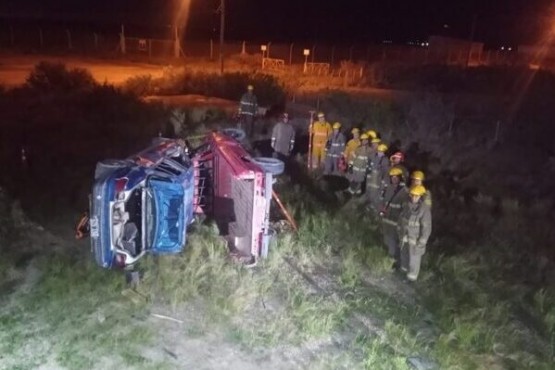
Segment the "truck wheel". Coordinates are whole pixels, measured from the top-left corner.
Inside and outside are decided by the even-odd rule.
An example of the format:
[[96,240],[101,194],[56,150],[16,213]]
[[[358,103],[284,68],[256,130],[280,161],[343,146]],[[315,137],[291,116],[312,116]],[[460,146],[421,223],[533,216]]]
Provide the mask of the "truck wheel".
[[116,159],[109,159],[98,162],[95,169],[95,177],[94,175],[95,180],[100,178],[106,175],[107,173],[112,172],[116,169],[126,167],[130,165],[129,161]]
[[264,171],[270,173],[275,176],[280,175],[284,172],[285,166],[284,162],[278,159],[273,158],[269,157],[257,157],[253,158],[253,162],[260,166]]

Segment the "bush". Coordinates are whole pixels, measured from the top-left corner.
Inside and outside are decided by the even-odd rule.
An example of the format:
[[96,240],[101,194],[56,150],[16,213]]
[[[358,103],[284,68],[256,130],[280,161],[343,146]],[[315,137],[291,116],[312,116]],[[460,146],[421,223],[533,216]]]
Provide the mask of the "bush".
[[78,90],[89,90],[97,85],[93,77],[87,70],[78,68],[72,69],[67,69],[63,63],[40,62],[35,67],[26,80],[26,85],[32,89],[42,92],[68,92]]
[[151,75],[142,75],[138,76],[132,77],[125,81],[124,86],[123,84],[122,90],[127,93],[133,94],[137,96],[146,96],[154,93],[153,79]]
[[253,74],[245,73],[226,73],[222,75],[214,73],[184,71],[180,73],[169,73],[158,79],[154,79],[149,75],[133,77],[124,84],[124,91],[141,96],[153,94],[169,95],[186,94],[197,94],[233,100],[239,100],[245,91],[248,84],[254,85],[256,95],[261,106],[280,105],[285,102],[286,93],[283,86],[276,77],[270,75],[258,73]]

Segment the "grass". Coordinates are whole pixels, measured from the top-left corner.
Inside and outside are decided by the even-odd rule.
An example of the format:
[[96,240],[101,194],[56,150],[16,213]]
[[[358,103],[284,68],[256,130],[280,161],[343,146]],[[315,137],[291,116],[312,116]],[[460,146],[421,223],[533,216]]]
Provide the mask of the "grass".
[[[376,221],[366,215],[354,201],[340,208],[337,201],[322,200],[301,186],[293,191],[285,187],[277,189],[300,224],[297,235],[281,234],[272,247],[270,257],[251,270],[231,262],[214,225],[198,225],[192,230],[186,251],[179,256],[148,258],[140,266],[146,275],[140,289],[150,300],[136,304],[120,294],[125,291],[122,275],[98,269],[79,254],[72,257],[56,254],[38,259],[29,271],[36,280],[15,294],[0,310],[0,353],[9,355],[13,362],[1,366],[31,368],[48,359],[68,368],[92,368],[97,358],[109,358],[124,367],[155,368],[167,365],[148,358],[140,349],[158,339],[144,322],[150,308],[163,306],[178,313],[196,306],[201,308],[184,332],[194,338],[215,330],[223,333],[228,341],[249,350],[263,347],[316,348],[315,353],[327,352],[322,361],[314,360],[314,366],[325,368],[406,369],[408,356],[420,356],[437,362],[442,369],[550,369],[555,353],[555,291],[541,283],[547,268],[541,267],[538,279],[531,279],[539,263],[521,250],[530,245],[550,245],[554,234],[544,227],[550,211],[546,205],[523,206],[512,199],[495,200],[484,195],[469,207],[458,190],[453,198],[434,191],[434,238],[425,257],[421,280],[409,288],[391,271],[391,261],[382,247]],[[158,130],[165,113],[158,107],[146,107],[139,101],[108,86],[87,85],[87,78],[80,88],[53,92],[40,78],[38,86],[3,94],[0,101],[12,129],[32,116],[30,143],[44,153],[44,170],[33,174],[46,179],[33,201],[67,199],[67,189],[89,178],[95,158],[128,154]],[[354,111],[353,123],[391,129],[398,120],[393,107],[376,105],[359,110],[357,103],[349,106],[345,96],[335,95],[327,104]],[[68,131],[83,138],[78,145],[62,145]],[[229,85],[237,87],[245,82],[242,76],[230,77]],[[1,271],[14,264],[13,258],[0,260]],[[200,76],[199,86],[211,84],[212,77]],[[18,137],[2,136],[7,146]],[[60,177],[44,176],[56,168]],[[51,215],[52,203],[45,203],[45,212]],[[324,350],[332,342],[336,352]],[[13,105],[21,108],[17,112],[6,109]],[[0,272],[0,278],[5,280],[9,274]]]
[[47,361],[52,361],[66,368],[90,368],[99,364],[99,359],[110,358],[117,363],[129,366],[143,365],[148,366],[155,364],[152,360],[142,357],[141,352],[143,347],[149,343],[152,338],[152,332],[135,317],[145,311],[146,306],[142,304],[137,305],[120,294],[126,288],[122,274],[101,270],[91,263],[62,255],[47,256],[27,267],[28,275],[36,278],[35,282],[23,282],[29,286],[26,290],[21,288],[10,296],[9,303],[0,310],[0,353],[9,354],[11,363],[6,363],[6,366],[26,366],[33,368]]
[[[365,226],[373,220],[359,217],[350,209],[339,211],[323,210],[310,195],[297,192],[284,195],[301,226],[297,235],[281,235],[272,248],[270,257],[254,270],[248,270],[232,263],[227,258],[222,243],[209,226],[201,226],[192,235],[188,251],[181,257],[159,262],[152,289],[176,307],[183,303],[201,301],[206,310],[203,331],[226,326],[226,339],[250,349],[262,346],[289,345],[302,346],[315,341],[319,343],[347,333],[361,339],[352,341],[353,351],[349,359],[339,355],[334,361],[357,364],[369,369],[379,363],[384,368],[407,369],[405,358],[416,355],[436,361],[442,368],[549,368],[552,354],[545,346],[540,335],[514,319],[519,303],[508,291],[509,285],[503,281],[488,259],[499,255],[487,256],[474,251],[452,256],[433,254],[427,257],[421,281],[415,286],[417,294],[405,299],[395,291],[395,285],[380,285],[380,281],[396,282],[390,269],[391,261],[378,243],[376,232]],[[539,314],[548,335],[552,335],[551,293],[541,289],[536,295],[531,310]]]

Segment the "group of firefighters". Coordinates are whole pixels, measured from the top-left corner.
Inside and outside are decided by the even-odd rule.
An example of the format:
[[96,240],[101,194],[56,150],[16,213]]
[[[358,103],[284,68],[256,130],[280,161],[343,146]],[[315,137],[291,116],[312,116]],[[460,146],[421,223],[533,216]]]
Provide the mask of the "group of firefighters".
[[[422,256],[425,252],[428,239],[431,233],[431,209],[432,205],[431,194],[423,185],[425,174],[418,169],[410,175],[404,164],[404,155],[400,150],[387,157],[388,147],[378,136],[374,130],[369,130],[363,133],[357,127],[351,130],[352,137],[348,142],[341,130],[341,125],[338,121],[332,125],[326,121],[324,113],[320,112],[317,119],[309,127],[309,168],[313,170],[323,169],[324,175],[337,175],[346,177],[350,184],[348,192],[354,195],[364,195],[364,200],[375,215],[379,217],[384,242],[389,254],[395,261],[395,268],[402,270],[410,281],[414,281],[418,278]],[[273,127],[271,143],[275,153],[280,157],[286,157],[291,154],[295,141],[295,130],[288,122],[289,116],[284,112],[281,120]]]
[[[353,195],[363,195],[369,209],[380,219],[383,241],[390,255],[395,261],[394,267],[404,272],[408,280],[413,281],[417,280],[420,269],[421,259],[425,252],[432,227],[432,219],[431,214],[432,200],[430,191],[424,187],[425,174],[420,170],[416,170],[410,174],[404,164],[405,155],[398,150],[390,156],[385,155],[389,149],[374,130],[363,132],[356,127],[351,130],[352,138],[347,141],[338,121],[332,125],[327,121],[324,113],[319,112],[316,121],[310,123],[309,130],[308,166],[313,171],[323,169],[323,174],[343,176],[349,180],[349,187],[347,191]],[[274,156],[284,159],[288,158],[293,150],[295,142],[295,129],[289,122],[289,115],[285,112],[272,130],[271,145],[274,151]],[[239,111],[247,129],[251,134],[253,127],[253,120],[256,113],[257,105],[252,86],[249,84],[248,91],[241,99]]]

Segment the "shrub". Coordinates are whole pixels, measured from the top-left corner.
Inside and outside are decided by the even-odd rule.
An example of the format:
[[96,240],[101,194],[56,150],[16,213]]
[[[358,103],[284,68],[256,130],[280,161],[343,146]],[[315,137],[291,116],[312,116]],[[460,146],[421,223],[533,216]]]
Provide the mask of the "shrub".
[[151,75],[141,75],[139,76],[132,77],[125,81],[122,87],[122,90],[127,93],[133,94],[137,96],[144,96],[152,94],[154,92],[153,79]]
[[251,74],[242,72],[226,73],[222,76],[216,73],[194,72],[185,70],[181,73],[169,73],[158,79],[154,79],[149,75],[133,77],[124,84],[124,91],[133,93],[140,96],[158,93],[164,95],[189,94],[199,94],[233,100],[238,100],[245,91],[248,84],[253,84],[255,88],[255,93],[261,106],[275,105],[284,103],[286,95],[285,89],[276,77],[260,73]]
[[71,69],[67,69],[65,65],[61,63],[40,62],[34,68],[26,80],[26,85],[32,89],[42,92],[54,92],[52,91],[66,92],[78,90],[89,90],[97,85],[93,77],[87,70],[78,68]]

